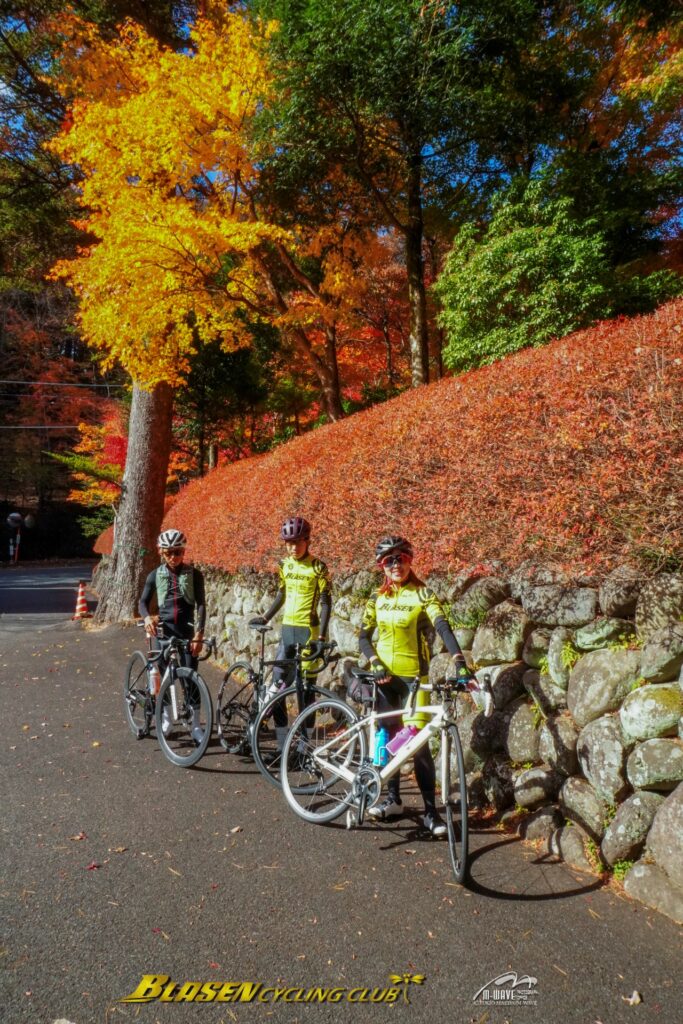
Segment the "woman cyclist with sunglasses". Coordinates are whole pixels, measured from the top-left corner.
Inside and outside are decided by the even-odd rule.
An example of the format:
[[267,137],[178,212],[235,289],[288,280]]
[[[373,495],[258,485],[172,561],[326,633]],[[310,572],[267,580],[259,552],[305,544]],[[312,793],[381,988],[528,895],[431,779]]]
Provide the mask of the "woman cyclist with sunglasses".
[[[359,637],[359,649],[369,660],[377,682],[377,711],[386,712],[403,708],[409,696],[409,685],[417,675],[426,683],[430,656],[428,634],[431,623],[453,658],[453,675],[468,685],[473,682],[461,650],[435,593],[419,579],[412,570],[413,548],[404,537],[387,535],[377,543],[375,557],[384,574],[383,582],[367,601]],[[435,781],[435,765],[429,748],[426,744],[414,757],[415,776],[424,802],[424,827],[434,836],[444,835],[447,827],[436,810]],[[400,778],[398,774],[389,779],[387,797],[369,810],[371,817],[384,821],[403,812],[400,794]],[[402,727],[401,717],[386,719],[389,736],[393,737]],[[413,718],[404,718],[403,724],[420,726],[425,724],[428,717],[417,710]],[[428,691],[418,691],[416,708],[429,703]],[[376,628],[378,633],[375,645],[372,638]]]

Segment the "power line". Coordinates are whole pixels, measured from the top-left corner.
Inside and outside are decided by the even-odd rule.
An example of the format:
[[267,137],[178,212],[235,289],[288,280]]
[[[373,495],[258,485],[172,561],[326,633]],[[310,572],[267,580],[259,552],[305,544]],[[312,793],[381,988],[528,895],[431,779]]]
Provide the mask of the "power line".
[[0,384],[8,384],[26,386],[30,386],[37,385],[55,387],[75,387],[92,389],[93,388],[124,388],[128,386],[124,384],[90,384],[46,381],[29,381],[7,380],[0,380]]

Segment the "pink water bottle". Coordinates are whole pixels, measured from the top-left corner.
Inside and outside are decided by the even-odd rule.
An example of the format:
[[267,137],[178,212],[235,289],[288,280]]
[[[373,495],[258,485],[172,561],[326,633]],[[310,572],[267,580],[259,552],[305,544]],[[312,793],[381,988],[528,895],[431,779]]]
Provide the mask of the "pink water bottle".
[[393,756],[397,753],[399,749],[417,734],[418,728],[411,724],[403,727],[387,745],[388,752]]

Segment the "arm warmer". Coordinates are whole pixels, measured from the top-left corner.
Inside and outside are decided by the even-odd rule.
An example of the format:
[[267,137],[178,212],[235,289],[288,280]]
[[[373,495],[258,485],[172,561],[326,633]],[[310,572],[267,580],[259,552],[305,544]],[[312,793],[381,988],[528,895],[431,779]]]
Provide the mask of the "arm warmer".
[[283,588],[280,587],[274,600],[269,609],[265,612],[263,617],[268,621],[278,612],[283,605],[285,600],[285,592]]
[[434,623],[434,627],[444,644],[448,652],[465,663],[465,658],[453,633],[446,619],[439,616]]
[[359,648],[362,654],[369,660],[377,658],[376,652],[372,643],[372,634],[374,630],[374,626],[360,628],[359,637]]
[[195,614],[195,633],[203,633],[204,631],[206,617],[205,588],[203,573],[195,569],[194,574]]
[[149,574],[145,582],[142,593],[139,600],[138,610],[140,615],[144,618],[151,614],[149,604],[156,590],[156,570]]
[[324,637],[327,636],[327,632],[331,611],[331,596],[328,590],[321,594],[319,605],[320,611],[320,635]]

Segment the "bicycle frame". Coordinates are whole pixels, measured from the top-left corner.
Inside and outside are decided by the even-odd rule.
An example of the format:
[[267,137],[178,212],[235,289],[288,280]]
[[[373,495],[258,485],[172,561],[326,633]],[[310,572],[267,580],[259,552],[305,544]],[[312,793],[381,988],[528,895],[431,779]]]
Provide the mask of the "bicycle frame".
[[[325,752],[333,748],[336,755],[352,745],[360,731],[366,731],[370,741],[368,748],[373,749],[377,722],[386,719],[395,718],[406,714],[406,709],[378,713],[374,710],[361,718],[342,733],[316,748],[311,755],[314,762],[324,765],[325,769],[352,784],[357,771],[350,771],[342,764],[333,763],[325,757]],[[386,765],[377,769],[383,784],[397,773],[405,762],[411,758],[426,744],[445,727],[456,722],[452,709],[452,701],[445,697],[440,705],[428,705],[420,707],[420,714],[431,714],[431,720],[424,726],[392,756]],[[433,687],[425,684],[418,689],[431,692]],[[340,746],[340,740],[343,735],[344,744]]]

